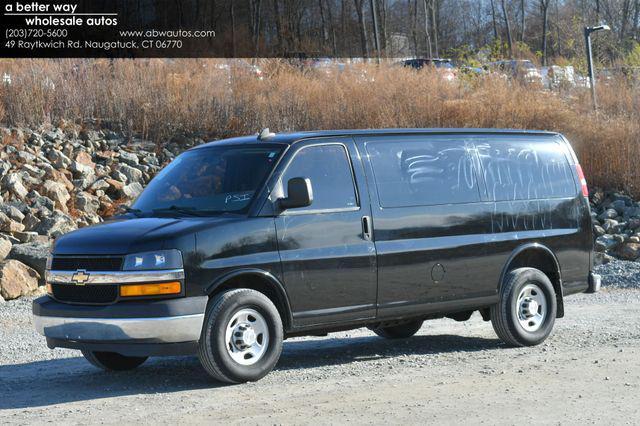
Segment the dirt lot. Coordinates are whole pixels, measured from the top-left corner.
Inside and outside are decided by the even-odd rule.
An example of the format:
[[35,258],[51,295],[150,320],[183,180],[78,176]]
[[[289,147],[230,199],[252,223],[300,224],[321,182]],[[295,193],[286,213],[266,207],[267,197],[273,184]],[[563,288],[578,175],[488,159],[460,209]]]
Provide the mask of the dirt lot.
[[248,424],[309,423],[334,424],[349,421],[361,424],[418,423],[451,424],[580,424],[591,423],[636,424],[640,422],[640,290],[609,290],[596,295],[579,295],[567,299],[566,318],[557,321],[554,335],[542,346],[526,349],[506,349],[496,338],[490,324],[483,322],[477,314],[465,324],[443,319],[426,323],[415,338],[399,341],[384,340],[363,329],[321,338],[300,338],[287,341],[277,369],[259,383],[223,387],[209,380],[195,357],[153,359],[134,372],[107,374],[93,368],[74,352],[59,349],[50,352],[31,328],[29,300],[0,304],[0,424],[14,424],[60,422],[71,423],[241,423]]

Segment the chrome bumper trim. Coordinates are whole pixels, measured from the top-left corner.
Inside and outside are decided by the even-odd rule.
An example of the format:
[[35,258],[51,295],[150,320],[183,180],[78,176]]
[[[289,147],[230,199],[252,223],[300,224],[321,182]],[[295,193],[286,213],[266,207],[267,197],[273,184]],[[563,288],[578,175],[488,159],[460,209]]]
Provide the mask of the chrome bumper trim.
[[34,316],[34,325],[37,332],[49,338],[64,340],[101,342],[128,342],[135,343],[136,340],[152,340],[159,343],[175,343],[197,341],[199,339],[204,320],[204,314],[195,314],[182,316],[143,318],[74,318],[43,316]]
[[[48,283],[71,284],[119,284],[183,280],[185,276],[183,269],[173,269],[171,270],[143,271],[89,271],[85,270],[73,271],[60,271],[56,270],[46,271],[45,278]],[[74,274],[77,278],[78,271],[83,273],[83,282],[81,283],[74,279]]]

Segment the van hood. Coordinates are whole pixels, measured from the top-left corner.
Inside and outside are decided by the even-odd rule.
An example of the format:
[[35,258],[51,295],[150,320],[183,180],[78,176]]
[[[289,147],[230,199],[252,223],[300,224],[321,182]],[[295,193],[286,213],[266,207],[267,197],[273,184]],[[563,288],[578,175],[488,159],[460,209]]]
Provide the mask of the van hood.
[[137,218],[125,218],[121,217],[99,224],[80,229],[64,235],[56,240],[53,253],[59,255],[120,255],[138,252],[174,248],[187,252],[193,250],[195,245],[195,234],[201,229],[214,227],[227,222],[238,220],[238,218],[222,217],[214,217],[200,218],[196,217],[164,218],[153,217]]

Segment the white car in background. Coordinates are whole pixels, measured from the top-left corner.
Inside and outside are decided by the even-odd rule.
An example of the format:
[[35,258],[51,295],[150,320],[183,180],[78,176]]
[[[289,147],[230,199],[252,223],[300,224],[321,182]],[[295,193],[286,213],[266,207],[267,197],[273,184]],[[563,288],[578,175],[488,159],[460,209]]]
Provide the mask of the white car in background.
[[489,68],[495,71],[499,72],[508,77],[522,81],[526,83],[537,84],[543,85],[543,78],[540,72],[530,60],[501,60],[489,64]]

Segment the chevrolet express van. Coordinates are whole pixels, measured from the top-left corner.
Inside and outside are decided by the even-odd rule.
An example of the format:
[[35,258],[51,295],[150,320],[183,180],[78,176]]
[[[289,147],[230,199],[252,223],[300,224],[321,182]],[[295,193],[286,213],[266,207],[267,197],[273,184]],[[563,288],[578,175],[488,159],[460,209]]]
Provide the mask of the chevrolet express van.
[[593,264],[591,223],[586,182],[570,143],[561,134],[536,131],[462,129],[395,129],[387,130],[327,131],[278,134],[269,133],[208,143],[184,152],[159,173],[125,213],[101,224],[81,229],[57,238],[46,269],[48,295],[33,301],[34,324],[50,347],[79,349],[90,363],[105,369],[122,370],[136,368],[150,356],[197,353],[205,370],[217,380],[235,383],[260,379],[276,366],[285,338],[366,327],[383,338],[407,339],[417,332],[425,320],[446,317],[464,322],[477,310],[507,345],[534,346],[548,338],[556,319],[564,316],[564,297],[576,293],[598,291],[601,278],[591,272]]

